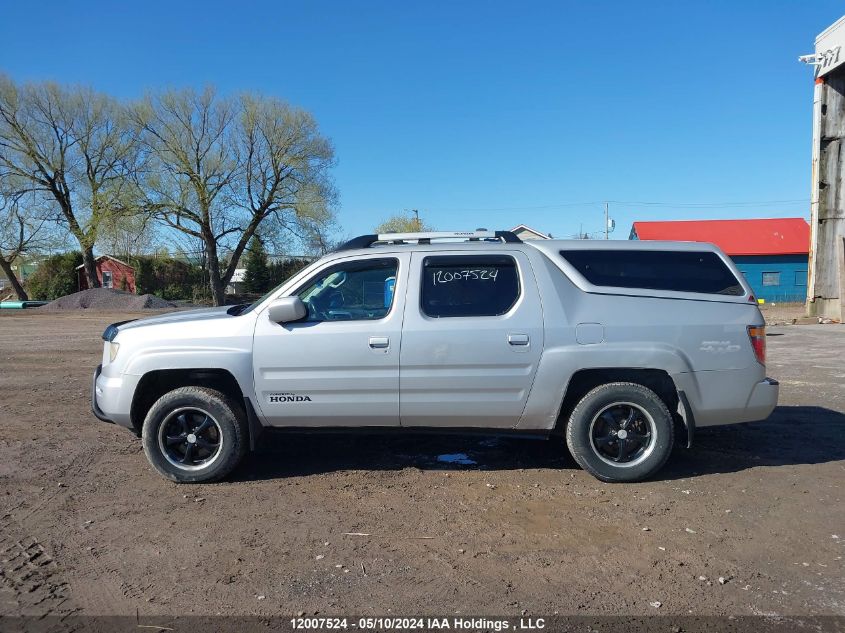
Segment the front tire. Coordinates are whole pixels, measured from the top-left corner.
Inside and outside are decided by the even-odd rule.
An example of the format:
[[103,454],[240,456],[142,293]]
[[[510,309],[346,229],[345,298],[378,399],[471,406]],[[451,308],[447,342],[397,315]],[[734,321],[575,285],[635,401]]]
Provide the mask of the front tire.
[[639,384],[618,382],[600,385],[585,395],[573,410],[566,428],[567,445],[573,457],[580,466],[598,479],[607,482],[636,482],[647,478],[655,473],[664,465],[670,454],[674,443],[674,421],[664,402],[655,392]]
[[247,426],[243,410],[235,401],[218,391],[203,387],[189,386],[175,389],[167,393],[157,400],[150,409],[143,424],[142,437],[144,451],[152,467],[163,476],[179,483],[199,483],[216,481],[223,478],[235,468],[247,452],[248,440]]

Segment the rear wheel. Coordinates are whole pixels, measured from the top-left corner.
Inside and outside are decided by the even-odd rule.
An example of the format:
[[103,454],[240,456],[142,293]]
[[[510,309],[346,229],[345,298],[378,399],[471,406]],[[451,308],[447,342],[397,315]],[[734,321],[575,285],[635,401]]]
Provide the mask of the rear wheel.
[[674,440],[674,422],[664,402],[651,390],[638,383],[607,383],[595,388],[585,395],[572,412],[566,430],[567,445],[573,457],[580,466],[603,482],[637,482],[649,477],[662,467],[671,452]]
[[142,432],[144,451],[151,465],[163,476],[181,483],[197,483],[214,481],[225,477],[240,461],[246,453],[248,438],[244,412],[240,406],[221,392],[207,388],[189,386],[170,391],[153,404],[145,419]]

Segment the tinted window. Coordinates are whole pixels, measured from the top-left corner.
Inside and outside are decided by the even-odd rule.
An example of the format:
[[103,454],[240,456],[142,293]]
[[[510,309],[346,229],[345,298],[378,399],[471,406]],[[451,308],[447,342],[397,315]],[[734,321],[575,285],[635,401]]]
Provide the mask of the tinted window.
[[722,260],[715,253],[707,252],[673,251],[594,250],[561,251],[562,256],[591,283],[598,286],[605,286],[741,296],[744,292],[739,282]]
[[494,316],[506,313],[515,303],[519,295],[519,280],[515,260],[508,256],[433,256],[424,258],[423,269],[421,307],[424,314],[433,317]]
[[329,321],[370,320],[383,318],[389,311],[392,304],[398,263],[397,259],[369,259],[340,264],[326,269],[310,280],[297,293],[309,311],[304,321],[312,322]]

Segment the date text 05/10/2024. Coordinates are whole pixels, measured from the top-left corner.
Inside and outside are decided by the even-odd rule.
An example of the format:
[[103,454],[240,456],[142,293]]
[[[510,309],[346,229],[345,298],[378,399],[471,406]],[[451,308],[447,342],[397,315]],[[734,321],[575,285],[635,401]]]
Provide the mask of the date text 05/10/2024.
[[303,617],[291,618],[290,622],[293,630],[332,630],[343,629],[408,631],[447,630],[469,631],[482,630],[498,631],[517,630],[541,630],[545,628],[545,618],[520,618],[512,620],[505,618],[459,617],[400,617],[364,617],[359,619],[343,617]]

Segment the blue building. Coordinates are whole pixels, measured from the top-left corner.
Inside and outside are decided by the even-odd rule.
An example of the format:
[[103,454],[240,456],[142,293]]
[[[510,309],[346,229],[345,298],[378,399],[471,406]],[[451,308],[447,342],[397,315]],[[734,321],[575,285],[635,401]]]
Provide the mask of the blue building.
[[686,221],[634,222],[629,239],[709,242],[717,245],[732,259],[748,281],[757,298],[770,302],[804,302],[806,298],[810,236],[809,225],[803,218],[775,218],[771,219]]

